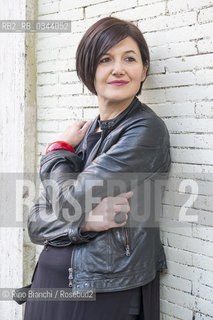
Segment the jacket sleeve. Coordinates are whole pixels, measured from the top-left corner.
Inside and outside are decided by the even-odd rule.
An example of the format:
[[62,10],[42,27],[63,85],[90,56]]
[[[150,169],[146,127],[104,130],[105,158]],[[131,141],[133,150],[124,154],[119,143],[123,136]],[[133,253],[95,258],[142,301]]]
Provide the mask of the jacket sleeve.
[[[70,188],[83,168],[84,162],[75,154],[64,150],[60,150],[49,153],[48,156],[42,156],[41,163],[40,176],[45,187],[38,199],[35,205],[31,208],[28,220],[28,233],[32,242],[36,244],[44,244],[44,241],[49,239],[67,242],[69,239],[69,243],[74,242],[87,242],[96,235],[96,233],[90,232],[86,232],[82,235],[79,230],[75,230],[78,235],[71,240],[72,231],[74,231],[72,227],[72,221],[63,219],[59,219],[61,218],[55,214],[50,197],[50,191],[52,187],[56,188],[56,181],[52,180],[52,176],[57,176],[58,174],[69,182]],[[51,174],[48,173],[48,166],[53,164],[53,160],[55,165],[51,169]],[[64,169],[63,172],[55,169],[60,167]],[[63,162],[67,166],[62,166]]]
[[[117,179],[119,175],[125,176],[129,173],[134,173],[141,172],[148,173],[167,171],[170,163],[169,146],[169,139],[167,129],[161,119],[157,118],[157,120],[147,121],[149,120],[137,121],[123,132],[120,136],[119,140],[115,143],[105,152],[96,157],[82,172],[78,174],[77,179],[72,179],[73,169],[73,163],[78,163],[78,156],[66,150],[60,150],[52,152],[42,157],[40,173],[41,179],[46,193],[32,209],[28,221],[28,229],[31,240],[36,243],[40,243],[52,235],[62,235],[67,232],[69,238],[72,243],[79,243],[88,241],[98,234],[94,232],[81,233],[80,231],[85,222],[85,218],[91,210],[91,206],[88,203],[88,198],[92,193],[95,185],[105,183]],[[109,189],[99,187],[97,193],[100,199],[108,196],[113,196]]]

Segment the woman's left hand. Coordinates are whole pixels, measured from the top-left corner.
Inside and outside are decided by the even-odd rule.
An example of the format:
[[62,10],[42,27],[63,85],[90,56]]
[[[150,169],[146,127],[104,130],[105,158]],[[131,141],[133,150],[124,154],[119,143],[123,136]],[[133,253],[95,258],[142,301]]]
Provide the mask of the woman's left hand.
[[[101,231],[105,231],[112,228],[121,227],[126,225],[128,217],[128,214],[130,210],[129,200],[133,195],[133,191],[128,191],[130,192],[120,194],[115,197],[105,197],[89,214],[86,223],[81,230],[81,232],[92,231],[100,232]],[[125,216],[126,220],[122,223],[118,223],[115,221],[115,217],[118,212],[122,212]]]

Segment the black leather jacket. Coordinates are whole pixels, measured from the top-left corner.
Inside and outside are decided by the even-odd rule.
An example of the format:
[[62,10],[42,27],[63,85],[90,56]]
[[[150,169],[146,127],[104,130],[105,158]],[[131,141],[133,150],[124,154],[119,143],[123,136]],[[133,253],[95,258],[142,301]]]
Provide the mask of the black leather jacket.
[[[72,154],[67,150],[57,150],[42,157],[41,162],[40,176],[45,190],[31,210],[28,221],[28,230],[31,241],[37,244],[50,244],[56,246],[73,245],[71,267],[73,271],[71,287],[79,289],[88,289],[95,288],[97,292],[123,290],[143,285],[154,279],[157,270],[166,269],[166,261],[164,251],[160,240],[158,224],[155,220],[156,208],[153,204],[154,200],[148,196],[151,200],[151,204],[144,206],[145,198],[142,193],[144,193],[144,181],[154,181],[155,176],[168,171],[170,163],[169,142],[169,137],[167,129],[164,123],[150,108],[143,104],[135,97],[131,104],[120,114],[116,118],[106,121],[99,121],[99,116],[94,120],[84,138]],[[130,204],[131,209],[129,215],[127,227],[114,228],[103,232],[89,232],[81,233],[81,228],[85,222],[85,217],[92,208],[85,199],[92,192],[101,199],[107,196],[114,196],[122,191],[126,191],[136,188]],[[102,136],[91,152],[85,164],[85,151],[87,147],[87,137],[89,133],[94,131],[98,124],[102,127]],[[120,190],[113,187],[107,187],[108,184],[119,180]],[[149,210],[148,219],[134,219],[134,213],[138,217],[142,217]],[[136,205],[131,206],[131,202],[137,193]],[[135,182],[130,184],[131,177]],[[51,187],[48,179],[51,179]]]

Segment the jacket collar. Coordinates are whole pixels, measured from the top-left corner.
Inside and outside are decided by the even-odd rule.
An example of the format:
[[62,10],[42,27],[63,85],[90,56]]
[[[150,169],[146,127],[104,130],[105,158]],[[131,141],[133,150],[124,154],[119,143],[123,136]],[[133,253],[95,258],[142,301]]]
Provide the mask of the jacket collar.
[[136,96],[135,96],[133,100],[128,107],[117,116],[115,118],[108,120],[101,121],[100,119],[100,115],[98,115],[94,122],[96,128],[98,122],[101,129],[104,130],[112,129],[128,114],[132,108],[136,103],[138,100]]
[[81,143],[77,146],[76,151],[77,152],[79,152],[80,149],[85,149],[87,144],[87,138],[90,133],[94,132],[97,127],[100,126],[100,127],[105,134],[109,133],[109,131],[113,130],[113,128],[117,126],[117,125],[132,109],[139,101],[137,97],[135,96],[133,100],[127,108],[116,117],[110,120],[101,121],[100,119],[100,115],[97,116],[92,123],[87,132],[84,138]]

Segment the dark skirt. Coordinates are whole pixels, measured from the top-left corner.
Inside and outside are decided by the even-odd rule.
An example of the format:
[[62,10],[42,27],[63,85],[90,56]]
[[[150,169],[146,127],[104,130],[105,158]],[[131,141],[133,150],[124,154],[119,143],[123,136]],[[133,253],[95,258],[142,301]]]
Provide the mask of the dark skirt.
[[[151,282],[145,286],[124,291],[101,293],[96,293],[96,297],[95,301],[69,300],[71,301],[48,301],[47,299],[42,301],[33,301],[28,300],[26,304],[24,320],[106,320],[134,320],[138,319],[149,320],[159,320],[159,271],[156,278]],[[41,253],[36,271],[33,279],[32,288],[68,288],[68,269],[70,266],[70,260],[72,247],[55,248],[49,246],[41,252]]]

